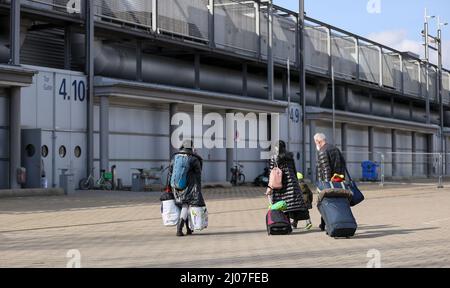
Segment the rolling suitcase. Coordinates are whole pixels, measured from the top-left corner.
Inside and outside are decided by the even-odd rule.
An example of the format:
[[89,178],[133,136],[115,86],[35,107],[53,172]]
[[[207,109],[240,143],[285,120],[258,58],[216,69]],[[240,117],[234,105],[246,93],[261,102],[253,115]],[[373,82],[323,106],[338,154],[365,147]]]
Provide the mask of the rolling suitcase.
[[344,198],[323,198],[318,207],[321,215],[325,222],[327,234],[331,237],[337,238],[342,237],[352,237],[355,235],[357,228],[357,224],[350,207],[350,203],[348,199]]
[[268,235],[287,235],[291,233],[292,233],[292,227],[289,219],[285,214],[284,212],[277,210],[270,210],[267,214],[266,219],[267,229]]
[[271,205],[267,214],[266,219],[266,223],[268,235],[287,235],[291,233],[292,233],[292,228],[289,217],[282,211],[280,210],[273,210],[272,200],[269,196],[269,201]]

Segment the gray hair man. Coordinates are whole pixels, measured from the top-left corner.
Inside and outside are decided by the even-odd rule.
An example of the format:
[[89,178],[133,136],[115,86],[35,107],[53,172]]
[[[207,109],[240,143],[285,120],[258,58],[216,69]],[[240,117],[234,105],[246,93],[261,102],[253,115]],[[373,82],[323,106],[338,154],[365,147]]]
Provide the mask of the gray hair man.
[[[331,180],[335,174],[341,175],[345,175],[346,171],[346,162],[340,150],[335,146],[328,143],[326,135],[322,133],[317,133],[314,137],[315,144],[319,155],[318,158],[317,174],[320,181],[331,181]],[[323,232],[325,229],[325,223],[323,219],[322,219],[320,227]]]

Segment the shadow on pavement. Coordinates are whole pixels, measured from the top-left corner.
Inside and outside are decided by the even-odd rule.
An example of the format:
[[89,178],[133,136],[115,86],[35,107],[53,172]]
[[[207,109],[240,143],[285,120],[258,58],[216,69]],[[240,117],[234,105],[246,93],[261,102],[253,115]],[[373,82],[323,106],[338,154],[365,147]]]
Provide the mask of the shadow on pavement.
[[[403,229],[385,230],[381,230],[365,232],[361,233],[362,234],[357,233],[354,239],[371,239],[385,237],[395,235],[406,235],[411,234],[422,231],[436,230],[440,228],[435,227],[433,228],[429,228],[409,229]],[[365,230],[367,229],[363,229],[361,230]]]

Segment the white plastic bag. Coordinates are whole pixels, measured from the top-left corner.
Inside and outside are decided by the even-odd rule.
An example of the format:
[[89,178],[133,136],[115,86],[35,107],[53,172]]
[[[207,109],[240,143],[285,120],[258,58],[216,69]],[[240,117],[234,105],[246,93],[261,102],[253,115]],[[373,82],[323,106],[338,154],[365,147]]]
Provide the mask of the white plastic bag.
[[200,231],[207,228],[208,226],[208,212],[206,207],[190,207],[189,210],[189,216],[190,228],[196,231]]
[[180,217],[180,213],[181,213],[180,209],[176,204],[175,200],[166,200],[168,201],[163,201],[161,205],[161,212],[164,226],[176,226],[178,223]]

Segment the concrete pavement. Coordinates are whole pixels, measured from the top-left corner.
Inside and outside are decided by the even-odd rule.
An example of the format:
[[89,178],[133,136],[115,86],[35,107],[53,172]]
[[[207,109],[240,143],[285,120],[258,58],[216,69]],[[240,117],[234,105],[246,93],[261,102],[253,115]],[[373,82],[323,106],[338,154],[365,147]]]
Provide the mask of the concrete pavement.
[[[261,188],[244,187],[238,188],[205,190],[204,195],[208,204],[210,228],[191,237],[176,238],[174,227],[163,227],[160,215],[159,193],[103,192],[82,192],[67,196],[0,199],[0,267],[64,267],[80,260],[81,267],[169,267],[236,268],[259,267],[263,268],[330,267],[366,267],[369,263],[380,263],[382,267],[450,267],[450,188],[438,189],[432,186],[397,186],[380,190],[377,186],[366,190],[367,200],[353,210],[360,227],[354,239],[331,239],[317,229],[307,232],[300,229],[289,236],[267,236],[265,222],[267,204]],[[320,216],[315,208],[311,213],[315,227],[319,224]]]

